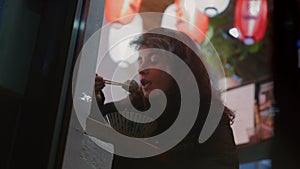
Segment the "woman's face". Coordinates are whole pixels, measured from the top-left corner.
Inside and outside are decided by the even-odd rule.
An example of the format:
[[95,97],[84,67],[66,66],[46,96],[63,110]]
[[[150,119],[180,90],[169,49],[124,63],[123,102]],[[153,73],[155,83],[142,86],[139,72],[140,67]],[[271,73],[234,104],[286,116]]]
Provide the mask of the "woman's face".
[[148,98],[151,91],[155,89],[159,89],[165,92],[166,91],[171,87],[172,83],[172,79],[170,75],[167,72],[169,72],[171,67],[169,63],[169,59],[167,59],[167,56],[161,56],[157,53],[157,49],[154,53],[153,50],[142,47],[139,51],[139,56],[138,60],[139,64],[139,79],[142,86],[142,88],[144,95]]

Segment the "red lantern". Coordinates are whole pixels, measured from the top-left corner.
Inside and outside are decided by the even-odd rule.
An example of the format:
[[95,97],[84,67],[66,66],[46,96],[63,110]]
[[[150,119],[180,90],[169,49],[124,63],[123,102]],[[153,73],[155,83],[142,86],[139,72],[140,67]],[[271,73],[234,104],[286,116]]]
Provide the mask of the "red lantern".
[[204,41],[208,27],[209,21],[209,17],[203,13],[196,9],[195,2],[196,1],[186,0],[176,0],[175,3],[177,6],[176,15],[177,13],[177,22],[176,26],[177,30],[185,33],[193,39],[196,43],[200,43]]
[[251,45],[261,40],[264,36],[266,31],[268,7],[267,0],[237,0],[235,7],[234,24],[234,26],[238,29],[239,33],[238,39],[242,41],[247,45]]
[[133,19],[136,13],[139,12],[142,0],[106,0],[105,7],[105,13],[104,11],[105,18],[108,23],[112,23],[117,22],[123,24],[123,25],[126,24],[130,23]]

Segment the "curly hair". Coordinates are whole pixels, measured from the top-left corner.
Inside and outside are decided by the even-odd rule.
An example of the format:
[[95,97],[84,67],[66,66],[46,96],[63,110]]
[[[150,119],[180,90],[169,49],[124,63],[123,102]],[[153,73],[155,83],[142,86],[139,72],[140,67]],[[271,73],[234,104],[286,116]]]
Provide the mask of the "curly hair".
[[[203,56],[194,41],[185,34],[181,32],[165,28],[160,27],[158,28],[154,28],[143,34],[136,39],[132,41],[130,45],[135,47],[136,50],[146,47],[147,48],[156,48],[165,50],[170,52],[181,59],[189,67],[193,74],[193,75],[197,82],[200,97],[201,101],[200,106],[204,107],[209,109],[210,103],[211,105],[212,98],[218,98],[212,101],[217,102],[223,104],[221,100],[220,93],[216,91],[212,86],[211,88],[210,78],[208,73],[207,68],[203,61]],[[232,123],[235,116],[234,112],[227,107],[225,105],[223,113],[227,114],[231,122]],[[186,78],[185,81],[189,81],[188,76],[182,75],[183,78]],[[212,97],[212,93],[217,93],[218,96]],[[212,92],[213,89],[216,92]]]

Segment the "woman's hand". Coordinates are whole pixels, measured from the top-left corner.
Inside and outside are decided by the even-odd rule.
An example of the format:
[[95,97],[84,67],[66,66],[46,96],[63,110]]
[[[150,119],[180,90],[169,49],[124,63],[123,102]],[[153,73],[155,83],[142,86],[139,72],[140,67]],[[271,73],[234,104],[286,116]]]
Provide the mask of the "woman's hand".
[[130,100],[136,109],[141,110],[139,111],[144,111],[148,109],[150,105],[149,103],[144,96],[144,95],[141,88],[136,81],[132,80],[129,80],[124,83],[130,84],[128,89],[124,89],[130,92],[129,96]]
[[97,74],[96,73],[94,88],[97,102],[103,103],[104,101],[104,97],[102,91],[102,90],[105,86],[105,83],[103,77],[102,77]]
[[128,80],[125,82],[123,83],[127,85],[122,85],[122,88],[130,93],[134,94],[140,92],[141,92],[140,87],[136,81],[134,80]]

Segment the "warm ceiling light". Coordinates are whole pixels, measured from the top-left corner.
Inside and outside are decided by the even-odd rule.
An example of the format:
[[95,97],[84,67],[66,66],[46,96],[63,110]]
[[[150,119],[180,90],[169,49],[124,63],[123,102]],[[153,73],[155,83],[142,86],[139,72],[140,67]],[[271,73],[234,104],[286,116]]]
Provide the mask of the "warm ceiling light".
[[136,62],[138,55],[136,54],[136,50],[132,48],[129,46],[131,41],[135,38],[135,35],[141,34],[143,31],[143,22],[142,17],[138,14],[137,13],[131,23],[124,25],[119,28],[118,28],[111,26],[109,32],[108,40],[109,48],[109,52],[110,56],[114,62],[118,63],[120,67],[126,67],[130,64]]
[[196,43],[200,43],[204,41],[208,28],[209,20],[208,16],[198,10],[196,10],[195,6],[195,2],[190,0],[175,0],[175,3],[177,7],[176,14],[177,12],[177,22],[176,26],[177,30],[185,33],[193,39]]
[[207,15],[209,17],[214,17],[219,14],[223,12],[228,6],[230,2],[230,0],[195,0],[196,2],[196,8]]
[[174,3],[170,5],[166,8],[162,17],[161,23],[161,27],[167,28],[175,30],[177,30],[176,25],[177,22],[176,9],[177,8],[175,4]]
[[122,24],[127,24],[131,22],[134,18],[135,14],[139,12],[142,0],[106,0],[105,6],[104,13],[105,18],[108,23],[114,23],[116,22]]

